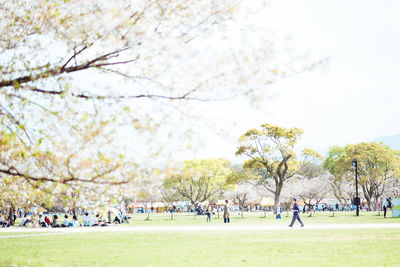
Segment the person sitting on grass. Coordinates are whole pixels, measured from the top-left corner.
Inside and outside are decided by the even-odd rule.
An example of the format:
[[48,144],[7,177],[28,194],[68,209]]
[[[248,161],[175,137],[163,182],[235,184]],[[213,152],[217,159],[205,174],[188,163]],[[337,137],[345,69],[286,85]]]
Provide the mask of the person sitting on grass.
[[84,221],[83,226],[92,226],[92,222],[93,222],[91,217],[88,212],[86,212],[84,217],[83,218]]
[[80,226],[79,221],[78,221],[76,216],[74,215],[72,219],[69,223],[68,226],[71,227],[78,227]]
[[56,228],[60,227],[60,224],[58,222],[58,217],[55,213],[53,216],[53,220],[51,224],[51,226]]
[[62,222],[61,227],[68,227],[69,225],[68,216],[66,213],[64,216],[63,224]]
[[50,227],[51,225],[50,224],[50,220],[46,215],[44,220],[46,224],[46,227]]
[[5,227],[11,227],[12,226],[11,223],[10,216],[8,216],[7,218],[6,216],[5,223]]
[[93,226],[108,226],[108,224],[102,221],[99,215],[99,214],[96,215],[95,224],[94,222]]
[[4,227],[4,219],[2,215],[0,213],[0,227]]
[[97,225],[99,215],[97,213],[96,217],[92,217],[91,220],[92,220],[91,223],[92,226],[97,226],[96,223]]
[[39,214],[39,225],[42,227],[47,227],[48,226],[47,223],[46,223],[44,218],[42,214]]
[[25,214],[21,221],[21,226],[25,227],[26,226],[32,221],[30,220],[29,219],[29,218],[27,214]]
[[121,220],[117,217],[119,216],[115,216],[115,219],[114,217],[113,223],[116,223],[121,224]]
[[0,227],[9,227],[11,226],[9,221],[8,218],[9,217],[3,218],[1,215],[0,218]]

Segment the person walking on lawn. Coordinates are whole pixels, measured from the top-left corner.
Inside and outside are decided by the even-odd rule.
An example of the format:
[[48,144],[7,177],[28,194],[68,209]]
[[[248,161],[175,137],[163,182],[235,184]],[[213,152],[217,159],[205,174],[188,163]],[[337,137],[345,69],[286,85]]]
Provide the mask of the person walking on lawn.
[[290,223],[289,227],[292,227],[296,220],[297,219],[301,225],[301,227],[304,227],[304,225],[300,218],[300,210],[298,205],[297,200],[296,198],[292,199],[294,200],[293,209],[293,216],[291,224]]

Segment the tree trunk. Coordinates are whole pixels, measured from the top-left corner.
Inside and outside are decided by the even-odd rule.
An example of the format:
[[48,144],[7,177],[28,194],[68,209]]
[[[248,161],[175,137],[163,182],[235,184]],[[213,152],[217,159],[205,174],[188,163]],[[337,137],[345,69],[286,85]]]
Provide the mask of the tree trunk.
[[375,198],[375,211],[378,211],[379,209],[378,205],[378,201],[376,197]]
[[382,208],[382,206],[383,202],[378,203],[380,202],[378,202],[377,206],[378,216],[382,216],[380,215]]
[[8,215],[9,219],[10,225],[13,226],[15,222],[14,219],[14,206],[12,202],[9,210],[9,217]]
[[280,190],[276,190],[274,197],[274,214],[277,214],[277,209],[279,204],[280,194]]
[[71,207],[73,216],[76,216],[76,202],[74,201],[70,204],[73,204],[71,206],[73,207]]
[[371,191],[368,191],[367,188],[365,188],[364,186],[362,187],[364,196],[367,201],[368,207],[368,208],[372,210],[372,205],[371,207],[372,202],[371,197],[372,199],[372,195]]
[[371,199],[369,197],[365,200],[367,200],[368,208],[369,209],[371,209]]

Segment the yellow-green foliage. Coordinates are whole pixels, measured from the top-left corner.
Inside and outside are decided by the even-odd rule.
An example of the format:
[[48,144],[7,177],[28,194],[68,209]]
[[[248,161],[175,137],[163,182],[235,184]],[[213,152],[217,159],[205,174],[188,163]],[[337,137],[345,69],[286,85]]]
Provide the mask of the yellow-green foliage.
[[277,205],[283,187],[286,181],[299,173],[302,168],[314,160],[323,158],[318,153],[310,149],[303,149],[303,155],[304,159],[300,161],[296,159],[296,155],[293,150],[296,143],[303,133],[303,130],[296,128],[286,128],[265,123],[261,125],[261,129],[251,129],[240,137],[240,145],[237,150],[236,155],[246,155],[249,159],[243,164],[243,168],[251,170],[254,175],[269,191],[274,192],[276,204]]
[[183,167],[179,171],[172,174],[166,178],[163,184],[165,188],[174,190],[183,197],[190,200],[194,203],[200,201],[210,200],[216,197],[221,190],[232,187],[232,184],[228,183],[229,175],[231,171],[231,163],[229,160],[221,159],[198,159],[196,160],[189,160],[185,161]]
[[324,168],[330,171],[337,179],[341,179],[345,177],[349,177],[349,179],[353,179],[354,173],[352,162],[356,158],[358,162],[358,167],[359,181],[361,185],[366,184],[370,184],[376,182],[381,182],[390,177],[398,177],[400,174],[400,161],[396,152],[381,144],[374,142],[369,143],[362,143],[351,145],[347,145],[345,148],[336,146],[331,148],[324,163]]
[[244,168],[265,168],[272,176],[273,172],[275,175],[285,168],[294,171],[300,168],[302,164],[314,159],[322,159],[322,156],[312,150],[307,148],[303,150],[303,155],[306,161],[300,162],[296,162],[296,155],[293,150],[294,146],[303,133],[303,130],[296,128],[286,128],[268,124],[262,124],[260,129],[251,129],[240,137],[240,145],[237,150],[236,155],[247,155],[250,159],[243,164]]

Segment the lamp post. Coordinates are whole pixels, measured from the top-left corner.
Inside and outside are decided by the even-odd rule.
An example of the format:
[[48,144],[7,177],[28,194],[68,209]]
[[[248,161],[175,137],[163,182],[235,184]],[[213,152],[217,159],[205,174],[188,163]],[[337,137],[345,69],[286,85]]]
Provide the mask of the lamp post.
[[354,199],[354,203],[356,206],[356,216],[359,216],[359,212],[360,198],[358,196],[358,164],[357,159],[354,159],[352,162],[352,166],[355,167],[356,186],[356,197]]

